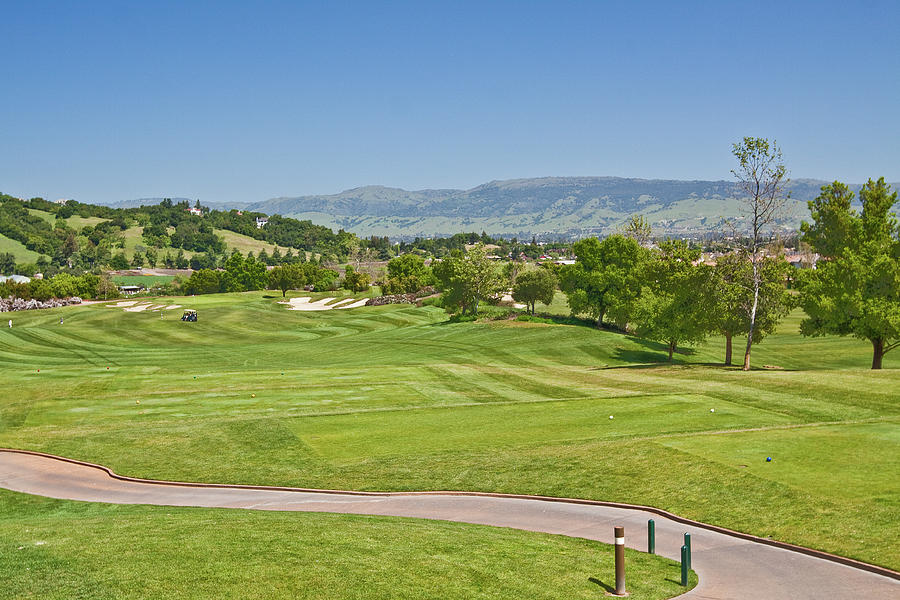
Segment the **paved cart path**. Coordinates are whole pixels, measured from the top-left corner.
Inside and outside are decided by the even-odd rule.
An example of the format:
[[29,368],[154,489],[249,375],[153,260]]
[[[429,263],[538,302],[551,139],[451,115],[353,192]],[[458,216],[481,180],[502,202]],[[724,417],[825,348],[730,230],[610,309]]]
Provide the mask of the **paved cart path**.
[[340,492],[242,486],[215,486],[139,480],[115,475],[107,468],[53,456],[0,449],[0,487],[20,492],[63,499],[112,503],[211,507],[382,515],[435,519],[498,526],[579,537],[613,543],[613,526],[625,526],[627,546],[646,551],[646,525],[649,518],[656,520],[657,553],[678,561],[684,532],[692,533],[693,565],[701,584],[682,598],[707,599],[833,599],[900,600],[900,580],[884,575],[698,526],[679,523],[674,515],[668,517],[639,509],[551,499],[457,493],[409,493],[387,494]]

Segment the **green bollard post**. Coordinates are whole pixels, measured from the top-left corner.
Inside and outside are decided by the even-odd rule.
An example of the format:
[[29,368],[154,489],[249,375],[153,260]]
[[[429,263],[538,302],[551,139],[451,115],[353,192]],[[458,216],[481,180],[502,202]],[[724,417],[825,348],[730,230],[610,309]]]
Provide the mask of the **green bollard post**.
[[687,565],[689,571],[692,567],[692,563],[691,540],[691,535],[688,533],[684,533],[684,545],[686,549]]
[[648,519],[648,554],[655,554],[655,521],[652,519]]
[[687,586],[688,584],[688,551],[687,547],[683,545],[681,548],[681,586]]

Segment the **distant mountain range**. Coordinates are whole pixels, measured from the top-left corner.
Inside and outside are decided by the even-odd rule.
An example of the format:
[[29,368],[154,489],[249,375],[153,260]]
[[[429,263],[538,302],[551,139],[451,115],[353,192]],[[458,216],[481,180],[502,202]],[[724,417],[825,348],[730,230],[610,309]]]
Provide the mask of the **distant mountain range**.
[[[654,180],[610,177],[547,177],[542,178],[493,181],[468,190],[434,189],[412,191],[380,186],[366,186],[331,195],[281,197],[254,203],[202,203],[218,209],[237,208],[310,220],[315,223],[365,236],[374,235],[402,239],[448,235],[464,231],[485,231],[493,235],[553,238],[574,238],[614,231],[632,214],[642,214],[650,221],[656,235],[682,235],[724,230],[726,221],[740,223],[739,189],[733,181]],[[807,201],[815,198],[826,181],[799,179],[790,182],[786,217],[781,224],[784,229],[796,228],[802,219],[808,218]],[[157,203],[162,199],[128,200],[128,206]],[[857,192],[860,185],[850,186]]]

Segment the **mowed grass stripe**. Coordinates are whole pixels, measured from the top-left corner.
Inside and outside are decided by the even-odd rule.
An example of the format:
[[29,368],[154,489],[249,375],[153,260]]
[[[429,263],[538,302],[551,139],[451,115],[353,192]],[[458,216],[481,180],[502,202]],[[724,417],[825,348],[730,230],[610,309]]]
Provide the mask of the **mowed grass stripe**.
[[631,437],[648,428],[661,433],[744,426],[774,422],[772,415],[721,402],[717,413],[710,413],[710,398],[684,394],[680,395],[578,400],[552,402],[425,409],[398,413],[371,413],[295,420],[290,423],[299,438],[333,460],[357,459],[388,454],[432,453],[455,448],[475,449],[493,447],[531,446],[581,440],[611,440]]

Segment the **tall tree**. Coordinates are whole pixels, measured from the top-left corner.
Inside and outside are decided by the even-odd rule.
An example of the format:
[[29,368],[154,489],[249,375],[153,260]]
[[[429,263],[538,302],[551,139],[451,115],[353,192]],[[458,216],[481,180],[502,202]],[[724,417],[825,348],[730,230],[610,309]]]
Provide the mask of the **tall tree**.
[[536,301],[548,305],[552,303],[557,284],[557,279],[551,271],[545,268],[538,268],[525,271],[518,275],[513,286],[512,296],[516,301],[526,303],[530,309],[530,313],[534,315]]
[[424,264],[424,259],[417,254],[408,253],[391,259],[387,264],[387,280],[384,287],[387,294],[411,293],[417,292],[424,287],[433,283],[432,270]]
[[648,220],[642,215],[631,215],[623,229],[623,235],[632,238],[641,245],[648,243],[652,237],[652,228]]
[[11,253],[5,252],[7,253],[0,253],[0,274],[8,276],[14,274],[16,270],[16,263],[15,256]]
[[356,271],[351,264],[345,267],[345,274],[343,287],[353,292],[362,292],[368,290],[370,285],[370,278],[368,273]]
[[484,244],[479,243],[464,255],[458,251],[433,266],[433,271],[444,298],[445,306],[458,307],[464,314],[468,312],[476,316],[480,303],[496,296],[503,288],[503,280],[496,265],[488,258]]
[[221,287],[228,292],[241,292],[251,290],[257,290],[265,288],[268,283],[266,267],[251,256],[243,257],[240,252],[234,251],[225,261],[225,270],[221,277]]
[[305,278],[303,273],[297,265],[286,265],[282,266],[277,266],[268,272],[269,288],[278,289],[282,291],[284,298],[286,295],[286,291],[298,288],[305,283]]
[[813,223],[803,223],[801,227],[805,240],[825,258],[801,280],[801,305],[809,317],[800,324],[803,335],[815,336],[827,334],[848,335],[869,340],[873,348],[872,369],[882,369],[884,354],[900,346],[900,226],[892,209],[899,196],[880,178],[877,182],[869,180],[860,191],[861,213],[850,207],[853,195],[844,184],[837,182],[823,187],[821,195],[808,203]]
[[566,293],[569,306],[573,314],[585,314],[596,320],[598,328],[608,314],[619,326],[624,326],[628,318],[629,307],[640,290],[639,272],[648,255],[648,251],[640,246],[636,240],[617,234],[608,237],[601,241],[595,238],[588,238],[575,243],[573,249],[577,257],[575,265],[565,265],[560,271],[560,287]]
[[755,334],[761,289],[763,284],[762,263],[765,236],[784,212],[784,207],[788,197],[784,190],[788,180],[781,150],[774,141],[763,138],[745,137],[741,143],[733,144],[732,152],[739,164],[738,168],[732,171],[744,196],[741,200],[749,229],[747,241],[744,250],[749,256],[752,272],[753,299],[750,310],[749,328],[743,366],[743,370],[749,370],[752,345]]
[[[752,266],[747,256],[741,253],[732,253],[719,258],[713,272],[711,313],[713,330],[724,335],[726,340],[725,365],[730,366],[732,362],[732,339],[739,335],[749,335],[754,285]],[[759,271],[761,279],[753,343],[759,343],[768,334],[773,332],[782,318],[788,313],[793,305],[792,297],[786,288],[785,282],[792,267],[780,256],[762,258]]]
[[673,361],[673,356],[679,345],[698,343],[705,339],[710,329],[710,268],[702,264],[695,264],[700,254],[700,250],[692,250],[682,241],[664,241],[643,268],[644,285],[634,306],[632,321],[638,336],[666,343],[669,361]]

